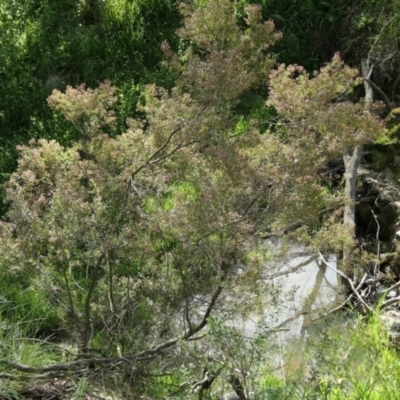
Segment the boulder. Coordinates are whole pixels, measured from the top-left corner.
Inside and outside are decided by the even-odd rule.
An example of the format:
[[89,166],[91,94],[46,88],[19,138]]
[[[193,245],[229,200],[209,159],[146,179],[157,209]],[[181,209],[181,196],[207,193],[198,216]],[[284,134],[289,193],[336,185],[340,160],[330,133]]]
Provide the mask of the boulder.
[[392,310],[388,310],[383,312],[380,316],[380,318],[384,326],[388,329],[389,335],[390,340],[392,344],[396,349],[400,349],[400,312]]

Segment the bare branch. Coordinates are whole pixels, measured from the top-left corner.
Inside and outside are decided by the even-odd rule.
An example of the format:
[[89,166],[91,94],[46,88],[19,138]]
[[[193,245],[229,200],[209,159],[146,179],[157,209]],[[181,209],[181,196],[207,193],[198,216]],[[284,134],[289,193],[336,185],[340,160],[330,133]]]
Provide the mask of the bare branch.
[[[0,361],[0,362],[18,370],[22,372],[33,373],[41,373],[55,371],[64,371],[80,369],[85,367],[90,364],[95,365],[109,365],[115,363],[127,363],[149,359],[148,357],[158,354],[164,350],[175,345],[180,341],[191,341],[200,340],[203,336],[193,336],[206,326],[208,318],[210,315],[224,287],[220,284],[214,293],[201,322],[181,337],[175,338],[167,341],[153,348],[139,352],[130,356],[106,358],[87,358],[68,363],[55,364],[41,367],[32,367],[21,364],[8,361]],[[221,284],[224,279],[224,277],[221,277]]]
[[396,283],[390,287],[382,291],[382,293],[387,293],[393,290],[398,288],[400,285],[400,281]]
[[181,149],[197,142],[190,142],[184,145],[184,143],[186,140],[186,138],[185,138],[181,140],[181,141],[171,152],[164,155],[165,156],[158,157],[160,158],[147,162],[151,165],[152,165],[156,164],[165,159],[171,156],[176,152]]
[[249,212],[251,208],[255,203],[259,197],[260,197],[261,193],[259,193],[252,199],[247,207],[244,211],[242,217],[238,218],[237,220],[226,223],[214,229],[203,235],[198,239],[194,245],[199,245],[202,240],[225,228],[227,227],[241,222],[248,218],[249,218]]
[[205,327],[208,321],[208,318],[210,315],[215,306],[216,302],[221,294],[223,289],[222,283],[226,277],[222,276],[221,278],[221,282],[212,296],[210,303],[207,308],[200,323],[188,331],[183,337],[185,341]]
[[113,268],[112,264],[109,259],[108,254],[109,253],[106,253],[108,268],[109,266],[109,294],[110,308],[113,314],[120,320],[120,317],[117,312],[117,309],[114,297],[113,282]]
[[102,253],[99,257],[93,270],[91,276],[90,285],[86,296],[85,305],[85,317],[82,337],[81,350],[84,353],[88,353],[90,324],[91,305],[91,301],[92,297],[96,284],[98,273],[104,258],[105,258],[105,253]]
[[400,296],[396,297],[395,297],[388,300],[382,303],[381,307],[382,309],[387,307],[393,304],[400,302]]
[[83,359],[68,363],[64,363],[54,364],[46,366],[40,367],[31,367],[26,365],[8,361],[0,361],[0,364],[5,364],[12,368],[22,372],[33,373],[42,373],[56,371],[67,371],[79,369],[88,366],[89,364],[102,365],[111,364],[115,362],[121,361],[123,359],[116,357],[118,358],[93,358]]
[[392,104],[387,96],[380,87],[375,84],[372,80],[368,78],[364,78],[364,79],[375,91],[379,93],[385,103],[388,107],[390,111],[393,109],[393,105]]
[[[181,130],[186,126],[185,124],[181,124],[171,132],[165,141],[163,145],[154,152],[150,157],[148,161],[149,162],[150,162],[159,154],[166,148],[171,141],[173,136]],[[135,175],[134,173],[133,176]]]
[[319,253],[321,259],[324,263],[326,265],[341,276],[347,280],[352,290],[362,304],[367,308],[369,312],[373,312],[372,308],[364,301],[354,286],[353,282],[346,274],[339,270],[335,268],[329,263],[328,263],[320,252]]
[[376,237],[377,245],[377,249],[376,260],[374,268],[374,276],[376,277],[379,264],[380,252],[380,243],[379,241],[380,225],[376,215],[372,209],[371,212],[377,225]]

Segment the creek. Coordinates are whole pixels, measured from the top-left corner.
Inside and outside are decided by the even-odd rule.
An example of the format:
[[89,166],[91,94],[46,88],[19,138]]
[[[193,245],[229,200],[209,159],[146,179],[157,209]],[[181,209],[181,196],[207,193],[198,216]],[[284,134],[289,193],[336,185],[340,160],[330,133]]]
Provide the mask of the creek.
[[[261,321],[272,330],[271,340],[275,342],[277,351],[274,358],[277,367],[281,366],[285,375],[289,370],[297,368],[302,360],[307,340],[314,337],[317,333],[326,328],[332,329],[332,321],[328,323],[322,318],[331,310],[337,307],[343,300],[340,294],[341,279],[336,272],[321,261],[319,255],[304,251],[298,247],[293,247],[279,261],[275,259],[267,264],[266,268],[267,272],[266,283],[274,288],[279,295],[278,299],[271,303],[271,296],[265,299],[263,315],[256,315],[248,314],[239,318],[234,321],[235,327],[241,330],[246,337],[254,337]],[[324,257],[333,268],[337,268],[336,256],[332,255]],[[335,316],[335,322],[333,326],[342,327],[343,323],[341,316]]]

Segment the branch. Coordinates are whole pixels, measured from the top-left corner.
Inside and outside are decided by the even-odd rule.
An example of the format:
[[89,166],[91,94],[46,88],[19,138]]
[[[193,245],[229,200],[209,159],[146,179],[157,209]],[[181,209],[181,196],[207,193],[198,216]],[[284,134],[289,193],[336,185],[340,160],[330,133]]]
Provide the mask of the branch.
[[120,320],[121,318],[118,314],[116,305],[114,297],[113,282],[113,268],[108,256],[108,253],[106,253],[106,258],[109,269],[109,293],[110,309],[115,316]]
[[247,400],[247,398],[245,394],[244,388],[237,373],[232,373],[229,378],[228,380],[236,394],[239,400]]
[[262,279],[266,280],[271,280],[281,276],[289,274],[297,271],[307,265],[311,262],[315,260],[317,257],[317,255],[313,255],[308,258],[308,259],[296,266],[292,268],[284,270],[284,271],[277,272],[271,275],[267,276]]
[[[364,301],[354,286],[354,285],[352,281],[346,274],[339,270],[335,268],[330,264],[328,263],[320,252],[318,252],[321,259],[324,263],[327,266],[337,273],[345,279],[347,280],[352,290],[362,304],[372,313],[373,311],[371,307]],[[361,286],[359,285],[358,285],[357,289]]]
[[[376,277],[379,264],[380,252],[380,244],[379,239],[380,229],[380,225],[376,215],[372,209],[371,212],[377,225],[376,239],[377,243],[377,249],[376,260],[374,268],[374,276]],[[378,199],[377,197],[376,201]]]
[[90,320],[90,306],[91,300],[96,284],[98,272],[105,256],[103,252],[98,259],[92,273],[90,284],[86,298],[85,303],[85,317],[81,349],[83,353],[88,353],[89,338]]
[[387,293],[399,287],[400,285],[400,281],[396,283],[390,287],[382,291],[382,293]]
[[189,312],[187,298],[185,298],[185,313],[184,311],[186,321],[188,325],[189,331],[193,329],[192,328],[193,326],[189,316]]
[[382,309],[387,307],[398,302],[400,302],[400,296],[397,297],[393,298],[392,298],[382,303],[381,307]]
[[68,363],[64,363],[54,364],[46,366],[40,367],[31,367],[26,365],[8,361],[0,361],[0,364],[5,364],[12,368],[22,372],[33,373],[41,373],[59,371],[66,371],[75,370],[80,368],[85,367],[90,364],[103,365],[109,364],[123,360],[125,359],[118,358],[93,358],[83,359]]
[[160,153],[167,147],[171,140],[174,135],[186,126],[184,125],[180,125],[172,131],[165,141],[163,145],[152,154],[148,161],[149,162],[150,162]]
[[196,141],[190,142],[184,145],[182,144],[185,142],[186,138],[184,138],[171,152],[160,157],[159,158],[148,162],[151,165],[153,165],[173,155],[174,153],[183,148],[199,142],[200,141]]
[[[177,127],[171,131],[164,143],[150,156],[148,160],[134,171],[132,172],[128,186],[127,193],[129,193],[133,180],[138,173],[143,169],[149,165],[154,164],[170,156],[184,146],[181,146],[185,140],[184,138],[175,149],[167,155],[158,158],[158,159],[154,160],[170,143],[174,135],[190,124],[182,124]],[[205,110],[206,106],[202,106],[196,113],[193,117],[192,121],[196,120],[197,116]]]
[[369,84],[370,80],[373,70],[373,65],[371,65],[369,59],[365,60],[362,60],[361,65],[361,69],[362,75],[364,79],[365,97],[366,105],[366,109],[369,110],[371,105],[372,105],[373,99],[373,89],[372,85]]
[[238,223],[241,222],[246,219],[250,217],[248,214],[251,208],[255,203],[260,196],[261,192],[255,196],[254,199],[251,200],[249,204],[244,211],[242,216],[238,219],[237,220],[226,223],[214,229],[203,235],[198,239],[194,245],[198,246],[202,240],[227,227]]
[[368,78],[364,78],[364,79],[373,89],[379,93],[385,103],[388,107],[391,112],[393,110],[393,106],[390,102],[389,98],[387,96],[380,87],[376,85],[373,81]]
[[72,318],[76,323],[78,320],[75,309],[71,291],[70,287],[66,268],[63,268],[63,273],[62,273],[65,284],[66,289],[68,298],[69,306],[69,310],[71,314]]
[[210,315],[215,306],[217,300],[222,292],[223,288],[222,283],[225,279],[224,275],[223,277],[222,275],[220,284],[217,289],[212,296],[211,300],[203,316],[203,318],[201,322],[197,325],[188,331],[183,337],[184,340],[187,340],[196,333],[198,332],[205,327],[208,321],[208,318]]
[[[185,126],[181,125],[180,126],[176,128],[171,132],[166,140],[163,145],[156,150],[150,157],[150,158],[135,170],[131,173],[126,191],[125,202],[127,201],[133,182],[134,179],[137,174],[146,167],[151,164],[154,164],[153,160],[162,150],[166,148],[171,141],[173,136],[178,132]],[[174,153],[174,152],[178,150],[183,141],[182,141],[174,151],[169,154],[170,155]],[[160,157],[159,161],[163,159],[164,157]]]
[[42,373],[56,371],[65,371],[81,369],[87,367],[89,364],[94,365],[109,365],[115,363],[130,363],[134,361],[141,361],[150,359],[162,351],[175,345],[181,341],[193,341],[202,339],[204,336],[194,336],[206,326],[209,317],[223,289],[222,283],[226,277],[222,276],[220,283],[212,296],[209,306],[203,316],[202,321],[182,336],[167,341],[155,347],[137,353],[130,356],[105,358],[87,358],[68,363],[62,363],[39,367],[32,367],[17,363],[8,361],[0,361],[0,364],[5,364],[12,368],[16,369],[22,372],[33,373]]

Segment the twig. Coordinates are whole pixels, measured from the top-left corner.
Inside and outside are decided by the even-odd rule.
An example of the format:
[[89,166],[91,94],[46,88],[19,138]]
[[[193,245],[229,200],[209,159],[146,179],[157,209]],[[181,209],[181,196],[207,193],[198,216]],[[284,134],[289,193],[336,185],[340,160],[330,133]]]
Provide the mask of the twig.
[[122,318],[117,314],[117,309],[114,297],[113,282],[113,269],[112,262],[110,262],[108,252],[106,252],[106,263],[108,264],[109,270],[109,293],[110,309],[115,316],[117,317],[118,321]]
[[228,222],[214,229],[203,235],[199,238],[197,240],[193,245],[198,246],[202,240],[225,228],[232,225],[239,223],[251,217],[248,214],[251,208],[254,204],[261,194],[262,193],[259,193],[252,199],[250,203],[243,213],[241,217],[234,221]]
[[321,319],[325,318],[330,315],[340,310],[344,307],[346,306],[353,296],[353,294],[349,295],[346,300],[338,306],[323,315],[320,316],[314,319],[309,323],[312,324],[317,321]]
[[327,262],[321,253],[322,252],[318,252],[319,256],[325,265],[332,269],[333,271],[337,273],[341,276],[347,280],[349,279],[346,274],[341,271],[337,269]]
[[262,278],[264,280],[271,280],[284,275],[290,274],[297,271],[305,266],[307,266],[310,262],[315,260],[317,257],[316,255],[312,255],[306,260],[300,264],[292,268],[277,272],[273,274]]
[[208,317],[209,317],[223,289],[223,285],[222,284],[225,279],[225,278],[224,274],[221,278],[221,280],[220,284],[217,289],[212,296],[210,303],[207,308],[200,323],[188,331],[183,337],[184,340],[187,340],[192,336],[204,328],[208,321]]
[[66,268],[63,268],[63,276],[67,292],[69,305],[69,310],[74,321],[77,322],[78,320],[77,315],[75,309],[73,300],[70,286]]
[[66,371],[75,370],[80,368],[85,367],[90,364],[103,365],[110,364],[122,360],[118,357],[116,358],[95,358],[83,359],[68,363],[62,363],[39,367],[31,367],[26,365],[8,361],[0,361],[1,364],[5,364],[12,368],[22,372],[33,373],[40,373],[60,371]]
[[366,272],[363,277],[359,283],[356,288],[356,290],[359,290],[362,286],[366,280],[366,279],[368,275]]
[[202,321],[187,332],[183,336],[172,339],[152,348],[139,352],[130,356],[106,358],[107,357],[99,358],[97,357],[82,359],[72,362],[66,363],[62,363],[39,367],[33,367],[9,361],[0,361],[0,364],[5,364],[12,368],[16,369],[22,372],[33,373],[42,373],[56,371],[63,371],[76,370],[86,368],[89,364],[94,365],[108,365],[116,363],[128,363],[152,359],[154,355],[158,354],[164,350],[173,346],[182,341],[190,341],[199,340],[204,336],[193,336],[205,327],[208,321],[208,319],[223,289],[223,285],[222,284],[226,277],[222,275],[220,283],[212,296],[210,303],[203,316]]
[[376,85],[372,80],[368,78],[364,78],[364,79],[368,84],[372,86],[372,88],[376,90],[380,95],[385,103],[388,107],[391,112],[393,108],[393,107],[390,101],[387,96],[380,87]]
[[393,298],[392,298],[382,303],[381,307],[382,309],[387,307],[398,302],[400,302],[400,296],[397,297]]
[[379,240],[380,226],[377,218],[376,215],[372,209],[371,212],[377,225],[376,239],[377,243],[377,255],[375,264],[374,269],[374,277],[376,277],[379,264],[380,250],[380,244]]
[[354,287],[354,285],[352,281],[348,277],[348,281],[353,291],[356,295],[357,297],[364,306],[372,313],[373,311],[371,307],[364,301],[358,292]]
[[[338,311],[347,305],[353,296],[353,292],[352,294],[348,296],[346,300],[337,307],[333,309],[321,316],[316,318],[311,321],[312,323],[323,318],[325,318],[331,314]],[[356,288],[357,291],[361,288],[365,281],[368,276],[366,272]]]
[[400,281],[396,283],[390,287],[382,291],[381,293],[387,293],[399,287],[400,285]]
[[364,301],[354,286],[354,284],[352,280],[344,273],[335,268],[330,264],[328,263],[320,252],[318,252],[321,259],[324,263],[327,266],[337,273],[345,279],[347,280],[352,290],[362,304],[372,313],[373,311],[371,307]]

